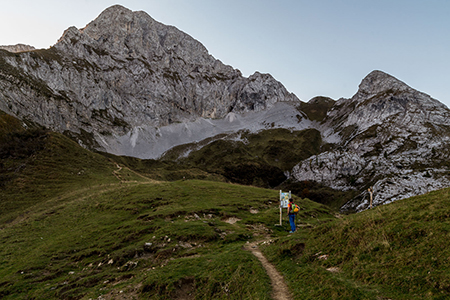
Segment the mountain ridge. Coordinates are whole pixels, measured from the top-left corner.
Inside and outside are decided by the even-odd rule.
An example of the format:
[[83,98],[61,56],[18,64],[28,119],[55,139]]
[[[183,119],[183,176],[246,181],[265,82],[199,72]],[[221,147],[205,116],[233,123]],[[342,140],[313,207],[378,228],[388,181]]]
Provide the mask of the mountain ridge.
[[37,49],[33,46],[22,44],[18,44],[14,45],[8,45],[0,46],[0,49],[6,50],[10,52],[17,53],[31,51],[35,50]]
[[445,163],[445,156],[448,151],[450,137],[448,129],[450,125],[450,111],[445,105],[425,94],[414,89],[392,76],[380,71],[373,71],[363,79],[357,92],[351,99],[339,99],[328,112],[321,126],[325,138],[335,143],[337,147],[312,157],[296,166],[292,172],[298,181],[307,180],[318,181],[328,186],[342,190],[359,188],[361,195],[345,208],[361,210],[368,207],[367,187],[373,185],[377,191],[374,201],[376,205],[449,186],[448,167]]
[[[27,117],[60,132],[69,131],[76,135],[84,131],[97,146],[105,135],[124,136],[135,127],[146,124],[158,127],[177,122],[193,121],[199,117],[222,118],[230,112],[240,112],[257,111],[270,107],[277,101],[299,101],[294,94],[290,93],[270,75],[257,73],[245,79],[239,71],[223,64],[208,54],[205,48],[192,38],[172,26],[160,25],[144,12],[133,12],[121,6],[114,6],[108,9],[81,31],[71,26],[55,46],[45,50],[2,56],[3,64],[14,71],[4,76],[33,78],[47,94],[42,101],[46,107],[35,107],[41,116],[51,111],[47,120],[22,110],[17,106],[32,106],[28,98],[40,98],[33,85],[25,91],[10,95],[6,92],[0,104],[0,109],[22,118]],[[114,40],[96,33],[95,27],[105,28],[104,18],[111,15],[125,16],[121,23],[114,24],[111,30],[125,31],[120,39]],[[144,48],[138,45],[146,42],[152,47]],[[148,58],[139,56],[146,50]],[[55,102],[55,98],[62,98],[63,101]],[[125,32],[128,25],[131,32]],[[122,50],[132,48],[132,52]],[[10,89],[6,83],[4,90]]]

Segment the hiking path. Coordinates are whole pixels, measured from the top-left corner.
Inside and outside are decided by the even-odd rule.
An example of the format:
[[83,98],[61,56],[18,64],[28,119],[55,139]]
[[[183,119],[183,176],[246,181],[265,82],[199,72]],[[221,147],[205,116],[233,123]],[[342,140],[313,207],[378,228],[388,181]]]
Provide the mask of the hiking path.
[[258,258],[271,280],[272,288],[272,298],[275,300],[290,300],[292,299],[291,295],[282,275],[278,271],[273,264],[271,264],[263,254],[257,245],[269,240],[261,240],[255,242],[249,243],[244,246],[245,249],[249,251]]

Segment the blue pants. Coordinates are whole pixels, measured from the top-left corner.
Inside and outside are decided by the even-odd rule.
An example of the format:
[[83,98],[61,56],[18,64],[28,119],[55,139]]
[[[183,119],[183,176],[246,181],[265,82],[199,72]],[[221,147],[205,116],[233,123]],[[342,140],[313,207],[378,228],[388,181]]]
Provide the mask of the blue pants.
[[297,231],[296,230],[295,221],[295,214],[290,214],[288,215],[289,217],[289,221],[292,233],[293,232]]

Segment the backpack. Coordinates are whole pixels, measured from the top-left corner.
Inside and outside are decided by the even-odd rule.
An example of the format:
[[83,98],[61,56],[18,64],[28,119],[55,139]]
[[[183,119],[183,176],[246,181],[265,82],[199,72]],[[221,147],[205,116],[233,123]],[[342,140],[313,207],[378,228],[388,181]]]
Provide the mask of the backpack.
[[290,212],[294,214],[297,214],[299,212],[300,208],[297,204],[292,203],[291,207],[291,211]]

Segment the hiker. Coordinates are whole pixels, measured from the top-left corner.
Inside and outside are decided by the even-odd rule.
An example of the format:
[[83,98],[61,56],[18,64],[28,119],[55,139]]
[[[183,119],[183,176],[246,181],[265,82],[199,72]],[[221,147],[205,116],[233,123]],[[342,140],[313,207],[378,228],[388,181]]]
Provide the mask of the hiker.
[[290,224],[291,230],[289,233],[293,233],[296,231],[295,220],[295,214],[293,210],[294,205],[292,197],[291,199],[290,197],[289,202],[287,209],[287,212]]

